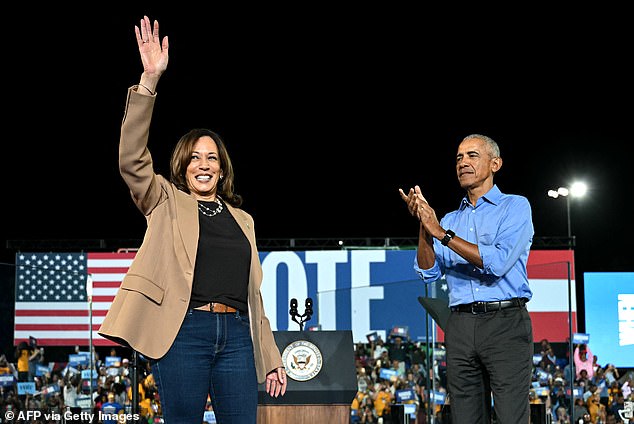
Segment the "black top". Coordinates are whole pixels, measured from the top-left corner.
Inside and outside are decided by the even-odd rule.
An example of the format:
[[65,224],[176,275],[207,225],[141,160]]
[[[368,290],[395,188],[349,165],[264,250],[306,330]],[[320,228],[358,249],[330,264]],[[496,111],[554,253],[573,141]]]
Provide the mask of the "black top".
[[[245,313],[248,309],[247,303],[249,274],[251,258],[251,248],[247,238],[229,211],[224,207],[221,212],[211,217],[204,215],[199,209],[199,238],[190,305],[193,308],[212,302],[219,302],[236,308]],[[213,211],[219,205],[215,202],[198,201]]]

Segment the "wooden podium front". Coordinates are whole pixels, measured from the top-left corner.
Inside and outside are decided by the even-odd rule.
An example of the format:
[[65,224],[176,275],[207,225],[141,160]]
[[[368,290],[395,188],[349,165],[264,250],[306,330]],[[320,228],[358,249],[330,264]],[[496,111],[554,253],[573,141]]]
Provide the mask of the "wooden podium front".
[[[258,424],[310,424],[319,423],[348,424],[350,420],[350,407],[357,390],[357,380],[354,359],[354,345],[351,331],[281,331],[273,332],[278,347],[281,353],[287,352],[285,363],[289,377],[286,394],[274,399],[265,392],[265,384],[259,385]],[[296,358],[293,353],[298,350],[287,350],[287,347],[300,346],[300,353],[304,344],[317,347],[322,358],[317,358],[311,350],[308,358]],[[313,377],[308,372],[309,379],[301,380],[307,377],[298,371],[307,369],[302,361],[306,359],[310,367],[314,367],[319,359],[320,369]],[[298,376],[300,380],[292,379],[292,375]]]

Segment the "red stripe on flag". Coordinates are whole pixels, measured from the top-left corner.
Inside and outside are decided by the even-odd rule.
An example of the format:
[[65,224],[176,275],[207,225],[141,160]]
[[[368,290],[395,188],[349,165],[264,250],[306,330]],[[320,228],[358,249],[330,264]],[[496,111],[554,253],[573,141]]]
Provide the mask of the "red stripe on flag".
[[568,279],[568,263],[570,263],[570,276],[571,280],[575,280],[574,267],[574,250],[531,250],[529,254],[527,265],[528,279]]
[[87,254],[89,259],[133,259],[137,252],[116,253],[106,252],[91,252]]
[[[15,324],[15,331],[88,331],[89,324]],[[95,331],[99,330],[100,324],[93,324],[92,328]]]
[[[84,316],[88,317],[89,313],[88,309],[84,310],[50,310],[43,309],[39,310],[15,310],[15,317],[26,316]],[[93,309],[93,316],[105,316],[108,310]]]
[[113,299],[114,301],[114,297],[113,295],[110,295],[106,296],[93,296],[93,303],[96,302],[105,302],[112,303]]
[[109,282],[100,281],[98,282],[94,282],[93,284],[93,288],[117,288],[121,285],[121,281],[115,281]]
[[[566,342],[569,336],[569,327],[568,312],[532,312],[530,313],[533,329],[533,338],[536,342],[546,338],[550,342]],[[573,335],[577,330],[577,321],[576,312],[572,312],[572,327]]]
[[444,341],[444,332],[436,323],[437,341],[443,343]]
[[[117,274],[126,273],[128,269],[127,267],[88,267],[87,269],[88,273],[95,274]],[[90,259],[94,259],[92,258],[89,256]],[[124,258],[118,258],[121,259],[126,259]],[[109,258],[112,259],[114,258]]]

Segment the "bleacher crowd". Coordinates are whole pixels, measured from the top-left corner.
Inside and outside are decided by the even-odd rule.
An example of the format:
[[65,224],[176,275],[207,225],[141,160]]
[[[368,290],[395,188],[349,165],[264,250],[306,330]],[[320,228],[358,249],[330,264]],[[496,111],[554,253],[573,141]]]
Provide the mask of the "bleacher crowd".
[[[396,405],[411,405],[406,410],[410,414],[409,423],[414,424],[432,422],[439,424],[451,423],[450,412],[451,398],[446,389],[446,365],[442,343],[434,346],[407,341],[400,337],[389,337],[387,341],[379,339],[356,345],[355,360],[359,389],[351,405],[351,423],[396,423],[391,410]],[[535,347],[532,385],[530,389],[528,403],[542,405],[535,411],[544,411],[544,421],[559,424],[602,424],[623,423],[618,411],[623,410],[625,401],[634,401],[632,391],[634,372],[625,370],[620,371],[612,364],[601,364],[598,357],[592,353],[588,344],[574,345],[573,359],[575,373],[573,377],[566,343],[558,356],[549,340],[541,340]],[[571,418],[570,395],[572,390],[574,401]],[[493,404],[492,424],[496,422]]]
[[15,362],[9,362],[5,354],[0,355],[0,406],[3,422],[43,424],[65,422],[97,423],[102,424],[118,424],[128,421],[151,423],[161,422],[160,416],[161,412],[158,392],[147,361],[140,361],[137,381],[139,406],[137,418],[133,412],[131,407],[132,389],[130,359],[117,356],[115,348],[111,350],[109,355],[101,359],[95,349],[92,350],[93,376],[90,375],[90,352],[80,352],[79,346],[75,348],[75,354],[70,354],[68,362],[45,362],[44,348],[20,342],[15,351]]
[[[90,354],[76,347],[74,355],[69,355],[69,361],[61,363],[45,362],[44,348],[21,343],[16,349],[13,361],[9,361],[4,353],[0,357],[0,408],[4,422],[10,410],[16,418],[13,422],[40,424],[63,422],[76,422],[106,424],[118,424],[130,419],[132,391],[130,359],[118,357],[114,348],[102,360],[93,348],[92,355],[95,373],[90,379]],[[383,340],[379,337],[355,345],[354,359],[357,372],[358,391],[350,405],[350,423],[373,423],[396,424],[394,410],[401,408],[409,417],[410,424],[422,424],[429,421],[439,424],[450,423],[451,398],[446,389],[446,364],[442,342],[431,345],[410,341],[405,337],[396,336]],[[575,345],[573,355],[575,375],[571,375],[572,371],[566,349],[558,354],[548,340],[542,340],[535,348],[533,379],[528,402],[541,405],[553,424],[602,424],[623,423],[617,410],[623,410],[625,401],[634,400],[632,392],[633,372],[619,369],[611,364],[601,364],[588,345]],[[160,399],[147,361],[139,361],[138,378],[139,422],[161,423]],[[75,415],[75,419],[67,419],[67,410],[77,414],[88,411],[93,415]],[[570,417],[571,380],[574,397],[574,403]],[[20,411],[39,411],[28,415],[18,415]],[[117,421],[103,418],[118,417]]]

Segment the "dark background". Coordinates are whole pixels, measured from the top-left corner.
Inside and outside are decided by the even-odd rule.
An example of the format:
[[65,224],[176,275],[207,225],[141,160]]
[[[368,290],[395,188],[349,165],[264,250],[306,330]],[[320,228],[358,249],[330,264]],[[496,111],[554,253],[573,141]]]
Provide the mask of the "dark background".
[[[212,3],[196,7],[179,2],[161,8],[92,3],[90,9],[38,6],[7,16],[3,33],[4,162],[3,241],[4,275],[10,275],[17,245],[29,250],[46,240],[65,240],[69,250],[77,250],[81,240],[140,240],[146,223],[130,199],[117,167],[118,138],[127,88],[138,82],[142,69],[133,29],[144,14],[159,19],[161,35],[170,38],[170,64],[160,83],[150,142],[157,172],[168,175],[169,154],[180,136],[193,127],[206,127],[221,133],[228,146],[236,172],[236,189],[246,199],[243,207],[255,217],[257,238],[417,237],[417,223],[409,216],[397,190],[418,184],[439,217],[456,208],[462,196],[454,169],[456,146],[465,135],[478,132],[491,136],[500,144],[504,165],[495,180],[503,192],[525,195],[532,204],[536,238],[567,235],[566,200],[547,198],[546,191],[583,179],[590,189],[584,200],[571,200],[571,223],[576,242],[577,291],[582,298],[583,272],[634,270],[629,241],[633,239],[632,212],[631,122],[633,97],[629,14],[617,9],[491,9],[483,5],[455,10],[377,6],[345,6],[325,3],[266,7]],[[3,305],[3,322],[12,322],[12,295]],[[578,307],[583,331],[583,300]]]

